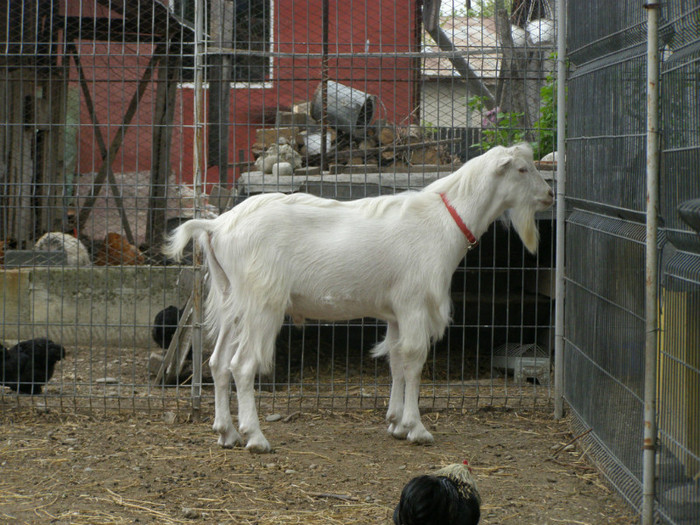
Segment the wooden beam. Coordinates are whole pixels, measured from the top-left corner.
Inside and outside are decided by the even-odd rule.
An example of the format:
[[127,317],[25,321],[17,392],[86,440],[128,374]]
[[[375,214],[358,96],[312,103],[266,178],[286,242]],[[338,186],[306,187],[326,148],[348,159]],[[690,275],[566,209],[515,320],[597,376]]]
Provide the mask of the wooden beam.
[[80,84],[84,94],[86,105],[92,121],[95,135],[100,149],[103,163],[91,189],[91,193],[84,206],[79,212],[76,227],[80,230],[81,226],[87,219],[101,190],[106,173],[126,236],[130,244],[135,244],[134,239],[123,204],[120,191],[111,168],[111,162],[107,163],[108,153],[99,125],[97,117],[77,51],[71,43],[70,46],[76,53],[72,55],[79,73]]
[[[348,159],[356,156],[361,157],[371,155],[380,155],[386,152],[401,152],[419,148],[430,147],[453,144],[466,140],[462,137],[445,139],[427,140],[405,144],[392,143],[384,146],[362,149],[358,148],[352,149],[347,149],[329,152],[330,160],[339,159]],[[311,159],[318,157],[318,155],[308,157]]]
[[141,99],[151,78],[154,69],[164,52],[164,44],[159,44],[151,58],[145,70],[123,118],[122,123],[110,145],[109,150],[107,150],[99,125],[92,100],[75,45],[71,43],[68,50],[76,64],[80,79],[80,84],[83,91],[95,131],[97,141],[102,155],[103,163],[94,181],[90,196],[86,200],[78,215],[78,227],[85,223],[91,212],[98,195],[104,183],[105,178],[109,177],[110,186],[121,217],[125,233],[130,243],[135,244],[124,208],[120,193],[111,166],[122,144],[123,138],[135,114]]
[[182,371],[192,340],[192,335],[193,302],[194,298],[191,294],[179,320],[178,325],[159,369],[153,381],[154,385],[158,385],[164,380],[166,384],[174,384]]

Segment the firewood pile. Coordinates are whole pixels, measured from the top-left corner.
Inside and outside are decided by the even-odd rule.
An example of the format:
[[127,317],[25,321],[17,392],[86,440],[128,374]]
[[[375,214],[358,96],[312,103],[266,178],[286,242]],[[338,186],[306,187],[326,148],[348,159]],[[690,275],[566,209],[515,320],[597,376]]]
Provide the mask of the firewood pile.
[[322,168],[333,173],[403,172],[416,170],[427,171],[450,171],[462,165],[459,158],[450,154],[450,144],[454,139],[435,139],[431,133],[416,125],[397,125],[380,118],[352,134],[331,125],[327,126],[325,158],[322,158],[322,147],[321,126],[310,114],[310,102],[295,105],[292,112],[278,111],[275,127],[257,129],[256,140],[251,149],[256,159],[255,166],[256,171],[281,176],[301,173],[311,175],[320,173]]

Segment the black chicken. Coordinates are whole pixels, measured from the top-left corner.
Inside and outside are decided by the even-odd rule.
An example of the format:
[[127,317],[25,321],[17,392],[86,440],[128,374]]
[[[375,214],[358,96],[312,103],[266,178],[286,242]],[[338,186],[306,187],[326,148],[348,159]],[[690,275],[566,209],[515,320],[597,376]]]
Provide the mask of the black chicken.
[[45,338],[38,338],[24,341],[8,349],[3,349],[0,358],[0,384],[7,386],[12,390],[25,394],[40,394],[44,384],[50,380],[54,372],[55,364],[65,357],[65,350],[63,346]]
[[[152,336],[155,342],[163,349],[168,349],[175,334],[180,319],[184,312],[184,308],[180,309],[171,305],[157,313],[155,317],[152,329]],[[191,360],[191,344],[186,357]]]
[[410,480],[402,490],[400,500],[394,512],[393,519],[395,525],[475,525],[479,522],[481,499],[467,461],[462,464],[456,464],[450,465],[438,471],[433,475],[422,475]]
[[162,310],[156,314],[152,330],[152,336],[155,342],[162,348],[166,349],[169,347],[178,325],[181,316],[184,310],[171,305]]

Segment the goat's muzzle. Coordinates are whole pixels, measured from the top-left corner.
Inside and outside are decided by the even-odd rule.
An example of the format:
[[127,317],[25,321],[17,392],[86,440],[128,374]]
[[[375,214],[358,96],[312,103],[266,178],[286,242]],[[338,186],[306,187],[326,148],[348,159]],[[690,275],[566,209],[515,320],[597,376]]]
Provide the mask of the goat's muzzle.
[[545,209],[551,207],[554,202],[554,195],[552,189],[550,189],[547,194],[546,198],[540,200],[541,203],[544,208]]

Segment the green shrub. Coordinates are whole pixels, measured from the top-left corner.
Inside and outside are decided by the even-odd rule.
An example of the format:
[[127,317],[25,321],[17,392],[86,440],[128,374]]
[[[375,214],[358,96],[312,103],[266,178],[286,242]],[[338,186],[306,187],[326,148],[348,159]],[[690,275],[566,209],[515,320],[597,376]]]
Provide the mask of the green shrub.
[[[481,132],[481,141],[475,145],[484,151],[499,145],[508,146],[526,139],[527,131],[520,126],[523,113],[511,112],[503,112],[496,110],[486,111],[485,97],[472,96],[467,103],[468,107],[482,115],[489,115],[483,120],[488,120],[491,124],[485,123]],[[532,144],[535,159],[539,159],[555,150],[556,144],[557,111],[556,102],[556,82],[552,74],[547,77],[545,84],[540,89],[540,106],[539,117],[533,124],[533,131],[536,139]]]

